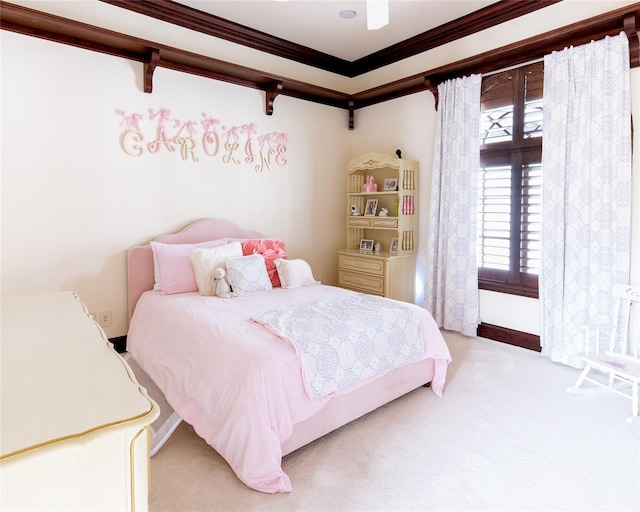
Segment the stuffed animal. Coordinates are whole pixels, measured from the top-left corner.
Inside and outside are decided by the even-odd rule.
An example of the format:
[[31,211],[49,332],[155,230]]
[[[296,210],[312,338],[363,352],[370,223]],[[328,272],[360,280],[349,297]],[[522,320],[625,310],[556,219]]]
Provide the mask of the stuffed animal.
[[230,286],[226,279],[226,272],[223,268],[219,267],[214,270],[213,276],[215,280],[214,287],[214,292],[217,297],[226,298],[231,298],[237,295],[232,291]]
[[365,182],[363,186],[363,192],[377,192],[377,185],[375,182],[373,175],[367,175],[366,178]]

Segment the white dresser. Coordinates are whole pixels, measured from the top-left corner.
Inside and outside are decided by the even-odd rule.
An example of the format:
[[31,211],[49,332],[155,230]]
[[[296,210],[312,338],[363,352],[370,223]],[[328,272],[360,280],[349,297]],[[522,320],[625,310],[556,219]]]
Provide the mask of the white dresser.
[[80,510],[139,511],[148,509],[149,472],[149,449],[148,426],[159,414],[158,406],[147,395],[124,360],[111,346],[102,330],[93,320],[80,300],[71,292],[56,293],[6,299],[2,300],[0,351],[0,510]]

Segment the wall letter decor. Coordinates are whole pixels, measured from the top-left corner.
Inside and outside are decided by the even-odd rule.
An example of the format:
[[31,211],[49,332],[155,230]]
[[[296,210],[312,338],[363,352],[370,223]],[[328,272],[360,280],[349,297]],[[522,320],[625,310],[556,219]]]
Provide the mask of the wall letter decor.
[[206,113],[202,113],[202,137],[198,136],[198,123],[193,120],[172,119],[170,110],[166,109],[157,110],[149,109],[148,121],[155,122],[155,138],[144,146],[145,137],[142,128],[144,118],[143,114],[126,111],[117,111],[123,118],[120,124],[124,127],[120,137],[121,148],[129,156],[138,157],[144,154],[157,154],[164,149],[171,153],[179,154],[182,161],[200,162],[199,150],[207,157],[220,157],[223,164],[233,165],[254,164],[254,170],[259,173],[266,169],[271,170],[272,164],[283,166],[287,164],[286,156],[288,137],[286,133],[272,132],[260,135],[254,123],[231,126],[221,125],[219,120],[211,117]]

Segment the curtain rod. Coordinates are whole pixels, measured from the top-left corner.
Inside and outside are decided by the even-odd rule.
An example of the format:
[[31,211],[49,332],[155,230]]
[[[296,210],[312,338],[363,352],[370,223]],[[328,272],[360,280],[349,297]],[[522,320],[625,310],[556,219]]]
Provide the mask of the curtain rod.
[[517,68],[536,63],[541,62],[545,59],[544,58],[544,57],[540,58],[523,63],[504,68],[497,70],[491,71],[486,73],[482,73],[482,77],[486,77],[506,71]]

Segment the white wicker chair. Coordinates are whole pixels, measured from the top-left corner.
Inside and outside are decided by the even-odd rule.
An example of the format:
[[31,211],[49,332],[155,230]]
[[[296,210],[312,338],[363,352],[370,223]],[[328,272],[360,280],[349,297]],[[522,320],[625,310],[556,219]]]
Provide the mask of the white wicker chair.
[[[611,325],[585,325],[585,351],[582,357],[586,365],[573,387],[566,390],[570,392],[578,392],[581,385],[586,381],[603,387],[632,400],[632,416],[628,417],[629,422],[638,421],[639,409],[640,363],[640,288],[626,285],[615,285],[612,291],[615,301]],[[595,338],[595,351],[591,351],[591,341]],[[605,344],[607,336],[602,335],[608,332],[608,345],[600,346]]]

